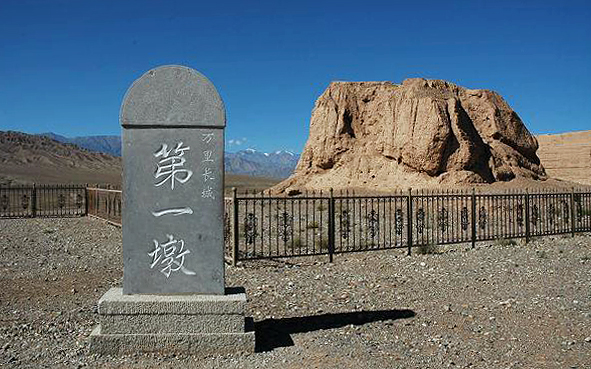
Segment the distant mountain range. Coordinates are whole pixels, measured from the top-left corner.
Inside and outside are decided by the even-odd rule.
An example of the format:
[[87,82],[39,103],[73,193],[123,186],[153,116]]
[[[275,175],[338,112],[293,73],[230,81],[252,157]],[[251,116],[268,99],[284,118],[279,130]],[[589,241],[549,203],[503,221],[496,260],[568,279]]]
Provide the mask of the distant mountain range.
[[59,142],[74,144],[90,151],[106,153],[115,156],[121,156],[121,137],[113,135],[111,136],[106,135],[92,136],[67,137],[50,132],[48,133],[39,134],[42,136],[46,136]]
[[260,152],[253,149],[246,149],[234,153],[226,152],[225,161],[225,168],[226,172],[236,174],[246,174],[255,176],[259,176],[275,178],[286,178],[290,176],[298,162],[300,156],[288,151],[277,151],[270,153]]
[[[241,174],[253,176],[276,178],[285,178],[290,176],[296,166],[300,156],[291,152],[282,150],[269,153],[262,152],[252,149],[247,149],[236,152],[226,152],[225,161],[226,172],[233,174]],[[39,135],[50,138],[59,142],[73,144],[90,151],[105,153],[115,156],[121,156],[121,136],[93,136],[67,137],[50,132]]]
[[0,184],[49,183],[104,183],[117,184],[121,182],[121,158],[103,153],[89,151],[73,144],[59,142],[46,136],[24,134],[20,132],[0,132]]

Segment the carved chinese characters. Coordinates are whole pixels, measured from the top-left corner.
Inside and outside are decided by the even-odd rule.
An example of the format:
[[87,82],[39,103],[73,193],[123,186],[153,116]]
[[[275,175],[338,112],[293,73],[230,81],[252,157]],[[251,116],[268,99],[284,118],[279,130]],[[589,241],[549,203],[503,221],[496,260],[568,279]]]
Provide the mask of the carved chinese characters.
[[[153,184],[158,187],[165,183],[170,182],[171,193],[174,189],[175,181],[184,184],[190,179],[193,173],[192,170],[183,168],[186,160],[183,156],[185,151],[190,150],[190,147],[184,147],[182,142],[178,142],[173,154],[171,155],[172,149],[169,150],[167,144],[162,144],[160,149],[153,156],[158,158],[157,167],[154,177],[158,183]],[[188,275],[195,275],[196,273],[184,267],[185,256],[192,251],[186,249],[184,240],[176,240],[173,235],[167,235],[168,241],[162,244],[155,239],[153,240],[155,249],[147,255],[153,258],[150,268],[165,265],[160,271],[169,279],[171,273],[179,271]],[[193,214],[193,210],[189,207],[180,207],[176,208],[165,209],[158,211],[152,211],[152,215],[156,217],[167,215],[177,216],[185,214],[189,215]]]
[[185,255],[191,252],[188,250],[184,249],[184,240],[177,240],[171,235],[166,235],[168,239],[166,243],[160,244],[156,239],[154,242],[155,249],[148,255],[154,258],[149,268],[154,268],[157,264],[160,267],[165,266],[159,271],[162,273],[168,278],[172,272],[180,271],[185,274],[190,275],[195,275],[196,273],[187,269],[183,266]]
[[[203,151],[203,157],[202,162],[204,165],[202,176],[203,176],[203,189],[200,195],[204,198],[215,200],[214,190],[211,185],[210,181],[214,180],[213,172],[211,166],[214,165],[213,150],[207,150],[207,149]],[[202,141],[207,145],[206,148],[212,146],[212,141],[214,138],[214,133],[202,133]]]
[[155,186],[160,186],[170,181],[171,190],[174,190],[175,180],[182,184],[188,181],[191,177],[193,173],[192,170],[184,169],[184,165],[186,160],[183,156],[185,151],[190,150],[190,147],[183,147],[183,143],[179,142],[174,150],[173,156],[171,153],[172,149],[168,149],[168,144],[162,144],[160,149],[153,155],[159,159],[157,169],[154,176],[157,180],[162,177],[165,177],[155,184]]
[[125,97],[121,112],[123,131],[124,198],[123,217],[124,294],[160,293],[166,294],[183,293],[224,294],[223,236],[223,180],[224,176],[223,165],[225,114],[224,107],[213,85],[203,76],[190,68],[173,66],[157,68],[147,73],[134,83]]

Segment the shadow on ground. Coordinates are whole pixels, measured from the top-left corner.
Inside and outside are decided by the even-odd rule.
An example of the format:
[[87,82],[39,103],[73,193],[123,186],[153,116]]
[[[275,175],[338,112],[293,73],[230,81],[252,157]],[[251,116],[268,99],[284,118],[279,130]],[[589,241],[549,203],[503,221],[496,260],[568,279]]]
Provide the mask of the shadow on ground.
[[373,322],[412,318],[416,314],[411,310],[380,310],[376,311],[367,311],[317,315],[313,316],[275,319],[266,319],[262,321],[253,323],[256,337],[256,352],[270,351],[276,348],[292,346],[295,345],[290,334],[309,332],[318,330],[338,328],[350,325],[361,325]]

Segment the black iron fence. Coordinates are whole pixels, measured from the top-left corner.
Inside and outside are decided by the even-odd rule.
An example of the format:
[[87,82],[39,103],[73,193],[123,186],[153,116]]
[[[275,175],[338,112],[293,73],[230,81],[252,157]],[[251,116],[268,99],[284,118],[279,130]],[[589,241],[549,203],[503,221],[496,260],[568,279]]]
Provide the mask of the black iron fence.
[[327,254],[331,258],[335,254],[348,252],[403,248],[410,254],[413,248],[444,244],[471,243],[473,248],[476,242],[498,239],[530,238],[539,236],[591,231],[591,190],[574,189],[570,191],[479,193],[475,191],[452,191],[436,192],[412,191],[385,196],[368,196],[345,193],[308,193],[300,197],[275,197],[263,194],[236,195],[226,201],[226,252],[234,263],[240,260]]
[[[411,191],[384,196],[356,195],[352,193],[312,192],[296,197],[277,197],[266,194],[237,194],[225,199],[224,235],[226,257],[234,263],[243,260],[313,255],[328,255],[331,260],[334,254],[359,251],[391,249],[406,249],[409,255],[413,248],[447,244],[468,243],[498,239],[530,238],[540,236],[591,231],[591,189],[575,189],[568,191],[520,192],[478,193],[474,191],[451,191],[439,192]],[[0,187],[0,218],[35,217],[61,217],[91,215],[121,226],[122,190],[74,185],[33,185]]]
[[64,217],[81,216],[86,214],[86,187],[83,185],[30,185],[28,186],[0,186],[0,218],[41,217]]

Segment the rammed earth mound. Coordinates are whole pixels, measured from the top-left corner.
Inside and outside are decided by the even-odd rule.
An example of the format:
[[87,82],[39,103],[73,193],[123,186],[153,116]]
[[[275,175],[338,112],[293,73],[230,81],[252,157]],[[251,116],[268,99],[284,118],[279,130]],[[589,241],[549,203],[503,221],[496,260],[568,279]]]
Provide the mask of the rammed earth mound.
[[519,117],[497,92],[486,90],[470,90],[442,80],[408,79],[399,85],[388,82],[333,82],[317,100],[311,116],[309,137],[294,174],[275,188],[279,192],[307,189],[338,189],[355,188],[385,191],[411,187],[420,188],[456,184],[491,183],[516,179],[546,180],[546,174],[536,153],[538,144]]

